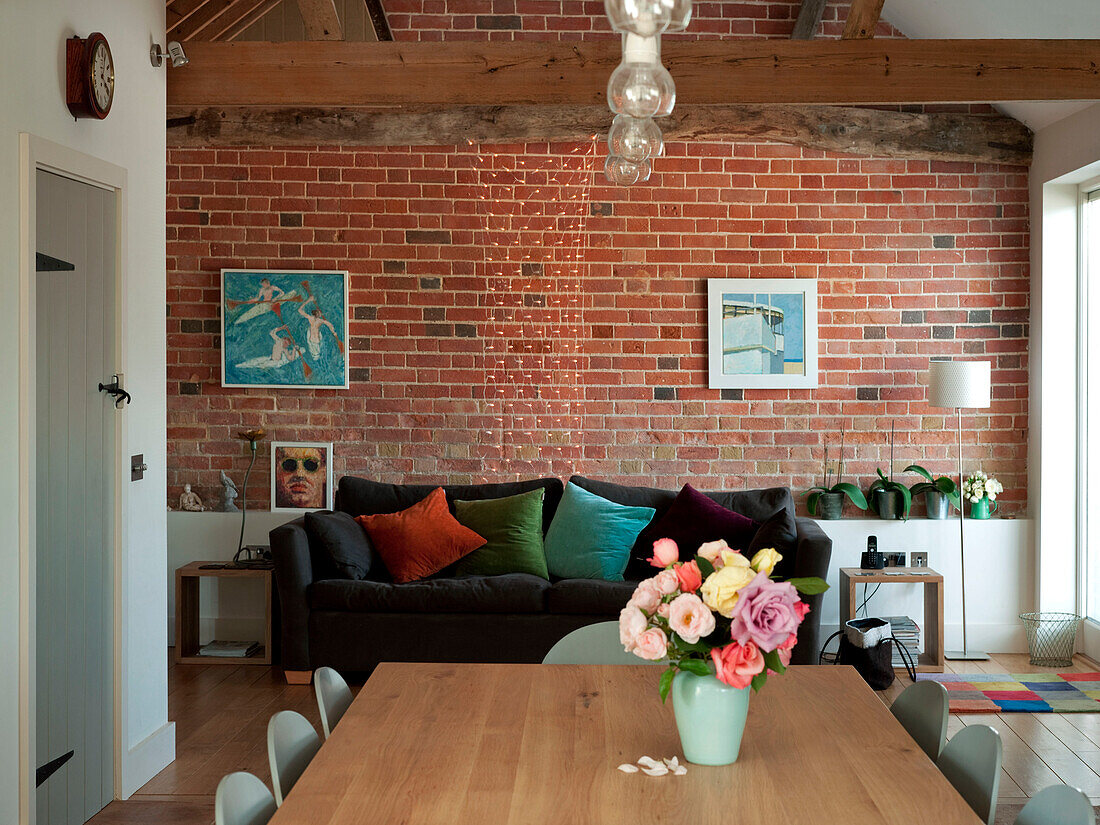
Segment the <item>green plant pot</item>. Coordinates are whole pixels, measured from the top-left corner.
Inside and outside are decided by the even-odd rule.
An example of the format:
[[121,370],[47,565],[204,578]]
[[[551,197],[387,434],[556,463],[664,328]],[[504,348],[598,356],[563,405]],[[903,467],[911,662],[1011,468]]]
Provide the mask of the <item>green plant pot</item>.
[[675,717],[685,759],[695,764],[716,766],[732,764],[737,760],[747,718],[751,688],[733,688],[721,682],[713,675],[701,676],[679,670],[673,680],[671,692]]
[[898,491],[877,489],[872,494],[872,507],[880,519],[901,519],[903,515],[903,500],[901,495]]
[[986,495],[980,501],[970,503],[970,518],[986,520],[991,518],[998,508],[998,502],[991,502]]
[[940,520],[949,518],[951,511],[951,502],[946,494],[936,491],[929,490],[923,494],[926,507],[927,518]]
[[816,514],[818,518],[826,520],[838,520],[842,518],[842,515],[845,497],[843,493],[822,493],[817,502],[817,510]]

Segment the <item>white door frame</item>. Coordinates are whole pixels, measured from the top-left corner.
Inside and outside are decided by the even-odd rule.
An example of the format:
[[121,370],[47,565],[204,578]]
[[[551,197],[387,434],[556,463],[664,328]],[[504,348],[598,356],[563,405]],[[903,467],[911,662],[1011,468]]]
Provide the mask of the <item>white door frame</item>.
[[[1078,391],[1077,396],[1078,414],[1077,487],[1080,506],[1078,510],[1076,612],[1084,618],[1078,648],[1093,659],[1100,660],[1100,624],[1087,617],[1088,557],[1089,532],[1100,537],[1100,525],[1089,526],[1087,517],[1089,489],[1087,463],[1088,427],[1088,334],[1079,337],[1077,357],[1078,361]],[[1100,176],[1081,182],[1078,189],[1078,330],[1089,330],[1089,291],[1088,204],[1100,187]],[[1098,303],[1096,312],[1100,313],[1100,299],[1093,295],[1091,299]],[[1100,402],[1100,388],[1097,388],[1097,401]],[[1100,542],[1096,552],[1100,554]]]
[[[36,500],[36,263],[36,180],[39,169],[116,193],[116,216],[115,328],[114,332],[115,362],[120,375],[125,372],[126,243],[127,171],[121,167],[33,135],[20,132],[19,445],[19,572],[20,612],[19,645],[19,822],[35,823],[36,711]],[[114,796],[121,797],[124,707],[123,652],[123,573],[125,569],[126,459],[128,449],[123,414],[115,414],[114,550],[111,577],[114,592],[112,602],[113,649]]]

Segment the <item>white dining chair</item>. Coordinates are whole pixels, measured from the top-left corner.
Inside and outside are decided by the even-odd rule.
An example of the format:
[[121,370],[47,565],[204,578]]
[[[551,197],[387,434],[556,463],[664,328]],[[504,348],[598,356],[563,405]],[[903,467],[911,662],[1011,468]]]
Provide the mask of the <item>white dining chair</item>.
[[277,805],[281,805],[320,747],[320,740],[314,728],[306,718],[295,711],[286,710],[276,713],[268,723],[268,752],[274,797]]
[[979,817],[988,825],[993,825],[995,815],[1003,752],[1002,740],[996,730],[986,725],[974,725],[967,727],[955,734],[943,749],[937,761],[937,766]]
[[616,620],[588,625],[571,632],[557,642],[544,657],[543,664],[595,664],[632,665],[647,664],[647,661],[625,651],[619,637],[619,624]]
[[332,667],[320,667],[314,673],[314,685],[324,736],[327,740],[353,700],[353,696],[345,680]]
[[266,825],[277,809],[275,800],[271,792],[259,778],[248,772],[241,771],[228,774],[222,778],[217,787],[215,798],[215,825]]
[[1046,788],[1035,795],[1024,807],[1017,816],[1014,825],[1095,825],[1096,821],[1094,810],[1087,795],[1079,789],[1066,785],[1055,785]]
[[892,713],[915,741],[934,763],[937,760],[945,744],[949,712],[949,700],[947,691],[940,683],[933,681],[919,681],[906,688],[895,700],[890,708]]

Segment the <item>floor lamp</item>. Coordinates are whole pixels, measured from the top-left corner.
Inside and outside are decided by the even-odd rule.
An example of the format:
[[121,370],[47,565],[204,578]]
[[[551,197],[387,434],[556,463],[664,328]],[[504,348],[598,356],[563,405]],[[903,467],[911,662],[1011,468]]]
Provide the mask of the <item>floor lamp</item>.
[[964,502],[962,495],[963,469],[961,412],[963,408],[985,408],[991,405],[991,361],[931,361],[930,365],[929,402],[932,407],[955,409],[957,416],[959,479],[959,516],[962,605],[962,631],[963,647],[961,651],[946,651],[946,658],[956,660],[985,660],[989,658],[987,654],[973,651],[968,647],[967,638],[965,566],[965,522],[963,510]]

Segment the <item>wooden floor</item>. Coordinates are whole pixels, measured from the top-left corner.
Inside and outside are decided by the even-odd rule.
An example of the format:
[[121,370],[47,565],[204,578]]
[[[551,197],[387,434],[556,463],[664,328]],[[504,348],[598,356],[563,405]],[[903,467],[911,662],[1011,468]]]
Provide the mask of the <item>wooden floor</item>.
[[[292,709],[304,714],[320,731],[318,711],[311,686],[287,686],[279,669],[255,666],[176,665],[169,659],[169,718],[176,723],[177,760],[125,802],[114,802],[90,821],[94,825],[144,825],[151,822],[167,825],[210,825],[213,821],[213,795],[220,777],[237,769],[251,771],[270,785],[266,746],[266,722],[277,710]],[[1018,804],[1048,785],[1064,782],[1082,788],[1096,804],[1100,804],[1100,713],[1094,714],[967,714],[950,718],[949,736],[967,724],[989,724],[1000,732],[1004,745],[1004,769],[1000,789],[1000,801]],[[990,662],[956,662],[954,672],[1046,672],[1051,670],[1029,666],[1026,655],[996,654]],[[1100,671],[1100,665],[1078,656],[1072,671]],[[879,695],[888,703],[907,685],[900,681]]]

